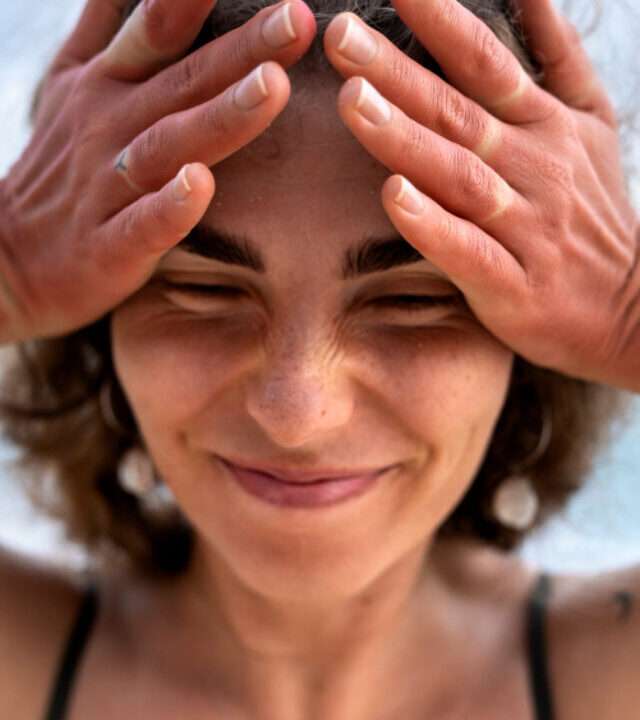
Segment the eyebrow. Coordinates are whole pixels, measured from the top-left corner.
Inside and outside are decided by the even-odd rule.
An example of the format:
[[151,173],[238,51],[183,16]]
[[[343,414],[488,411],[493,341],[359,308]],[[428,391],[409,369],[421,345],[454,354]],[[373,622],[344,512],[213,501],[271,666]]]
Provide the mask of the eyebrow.
[[[223,263],[245,268],[260,274],[266,274],[266,264],[260,251],[246,235],[235,235],[210,226],[198,225],[176,247],[186,252]],[[425,261],[424,257],[399,234],[388,236],[366,236],[361,244],[348,249],[345,254],[342,266],[342,279],[348,279]]]

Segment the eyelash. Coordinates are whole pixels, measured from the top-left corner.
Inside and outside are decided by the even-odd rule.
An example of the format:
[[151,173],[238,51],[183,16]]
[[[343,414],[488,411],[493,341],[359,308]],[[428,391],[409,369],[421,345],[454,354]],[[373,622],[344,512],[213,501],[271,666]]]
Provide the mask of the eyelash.
[[[446,295],[389,295],[376,298],[371,304],[388,308],[404,310],[408,312],[417,312],[427,308],[456,306],[460,304],[461,293]],[[177,283],[166,281],[168,287],[188,294],[200,296],[237,297],[243,295],[245,291],[230,286],[183,283]]]

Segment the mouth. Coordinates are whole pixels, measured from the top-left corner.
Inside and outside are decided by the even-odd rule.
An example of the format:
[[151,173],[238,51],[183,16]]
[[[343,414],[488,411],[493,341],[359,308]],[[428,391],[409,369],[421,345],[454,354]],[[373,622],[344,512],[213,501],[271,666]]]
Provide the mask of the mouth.
[[374,476],[382,473],[392,468],[395,464],[379,466],[372,468],[346,469],[324,468],[312,470],[306,470],[291,468],[276,468],[272,466],[256,465],[251,465],[217,456],[219,460],[229,468],[261,475],[284,484],[295,485],[307,485]]
[[337,471],[320,470],[305,474],[301,472],[279,470],[279,474],[238,464],[218,457],[220,461],[236,484],[249,494],[273,506],[310,509],[332,506],[353,498],[363,495],[375,487],[380,479],[396,465],[365,471],[358,470],[359,475],[344,475],[345,470]]

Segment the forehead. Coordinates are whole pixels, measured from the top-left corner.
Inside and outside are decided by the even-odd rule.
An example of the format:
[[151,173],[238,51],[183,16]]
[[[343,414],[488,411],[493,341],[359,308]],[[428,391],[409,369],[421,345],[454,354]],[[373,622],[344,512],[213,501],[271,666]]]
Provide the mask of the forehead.
[[[332,69],[313,75],[297,72],[291,71],[292,94],[289,103],[268,129],[249,144],[213,168],[216,181],[216,195],[201,224],[226,234],[246,238],[263,256],[268,270],[275,267],[288,276],[294,267],[297,276],[305,275],[304,268],[319,274],[324,270],[336,277],[345,262],[345,255],[363,245],[367,238],[390,238],[398,234],[382,207],[380,193],[383,183],[392,173],[375,159],[344,125],[337,112],[337,96],[343,81]],[[439,270],[425,260],[419,263],[420,268],[443,276]]]
[[207,215],[212,224],[252,237],[258,227],[264,233],[290,236],[293,231],[299,235],[322,233],[323,241],[332,243],[335,235],[347,243],[346,234],[386,230],[390,233],[393,229],[380,203],[380,190],[384,181],[391,173],[366,151],[343,124],[337,112],[336,103],[342,80],[329,70],[318,75],[302,75],[295,72],[291,74],[292,92],[289,104],[264,133],[213,169],[217,186],[216,195]]

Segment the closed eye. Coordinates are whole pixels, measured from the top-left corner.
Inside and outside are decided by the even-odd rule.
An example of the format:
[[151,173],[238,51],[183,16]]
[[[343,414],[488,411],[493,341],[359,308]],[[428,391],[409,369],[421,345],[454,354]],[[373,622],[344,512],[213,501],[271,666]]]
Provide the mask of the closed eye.
[[[401,310],[409,312],[416,312],[430,308],[451,307],[458,306],[465,301],[461,292],[445,295],[388,295],[375,298],[367,303],[377,308]],[[167,287],[172,290],[196,297],[215,297],[231,299],[246,296],[246,292],[239,287],[211,284],[182,283],[165,280]]]
[[223,297],[234,297],[246,294],[242,289],[232,286],[185,283],[173,282],[165,280],[165,283],[169,289],[174,290],[193,295],[201,295]]
[[452,307],[460,304],[462,300],[462,293],[447,295],[392,295],[376,298],[373,302],[374,305],[388,308],[405,310],[410,312],[424,310],[425,308],[444,307]]

